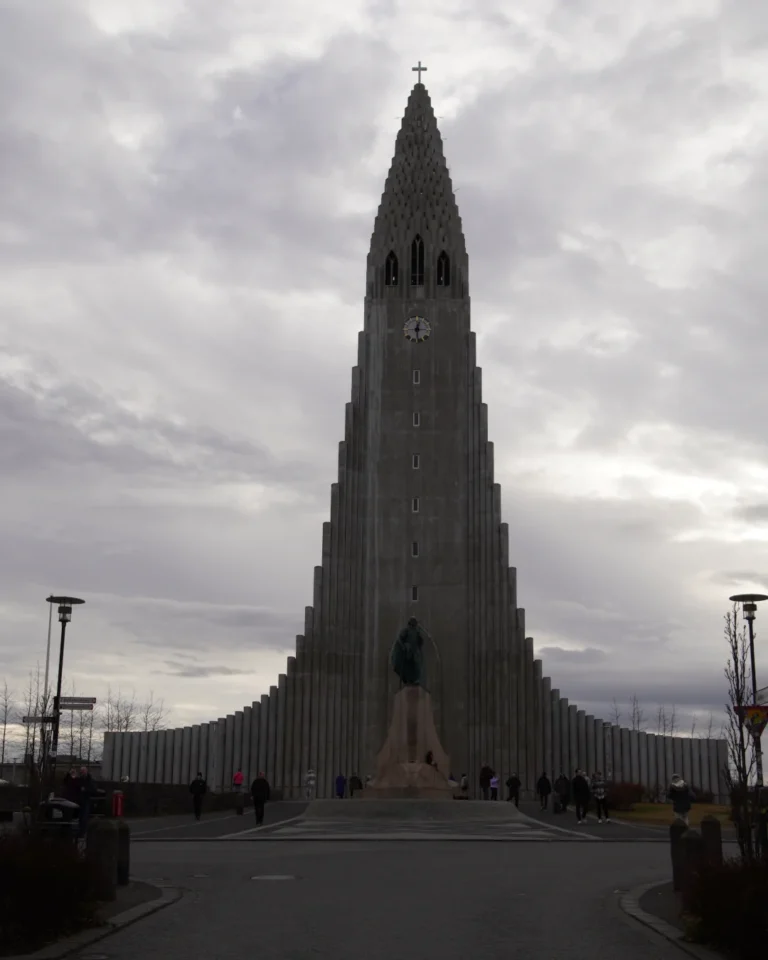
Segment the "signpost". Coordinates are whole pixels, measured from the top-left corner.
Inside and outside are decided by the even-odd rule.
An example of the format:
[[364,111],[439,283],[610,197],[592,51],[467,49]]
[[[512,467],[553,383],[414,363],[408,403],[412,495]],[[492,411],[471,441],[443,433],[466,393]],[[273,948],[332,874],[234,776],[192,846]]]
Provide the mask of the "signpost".
[[22,716],[22,724],[54,723],[55,717],[51,716]]
[[61,697],[60,702],[62,706],[66,704],[86,704],[95,705],[98,698],[92,697],[71,696],[73,697]]

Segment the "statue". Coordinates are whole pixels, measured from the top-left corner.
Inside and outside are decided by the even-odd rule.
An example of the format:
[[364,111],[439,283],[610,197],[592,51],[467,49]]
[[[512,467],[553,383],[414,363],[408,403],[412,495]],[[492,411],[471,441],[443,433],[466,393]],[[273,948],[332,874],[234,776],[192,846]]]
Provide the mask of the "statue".
[[406,627],[401,630],[391,652],[391,661],[394,672],[398,675],[403,685],[418,685],[426,688],[426,675],[423,650],[424,638],[429,639],[429,635],[418,622],[416,618],[411,617]]

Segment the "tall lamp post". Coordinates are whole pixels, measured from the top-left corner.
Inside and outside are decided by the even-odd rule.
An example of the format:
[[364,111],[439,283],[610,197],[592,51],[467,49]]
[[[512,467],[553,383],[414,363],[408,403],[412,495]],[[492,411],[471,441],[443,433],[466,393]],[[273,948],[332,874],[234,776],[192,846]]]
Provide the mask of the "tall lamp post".
[[51,739],[51,746],[49,755],[51,763],[50,784],[50,789],[53,790],[55,783],[58,743],[61,713],[61,692],[62,684],[66,625],[71,619],[73,605],[84,604],[84,600],[72,597],[60,596],[48,596],[47,602],[58,605],[59,620],[61,624],[61,632],[56,693],[53,703],[53,727]]
[[[758,703],[753,624],[757,609],[757,603],[768,599],[768,595],[756,594],[740,594],[728,598],[733,602],[741,603],[744,617],[748,623],[750,650],[752,693],[752,704]],[[753,736],[754,743],[756,774],[756,784],[758,791],[763,785],[762,752],[760,734]]]

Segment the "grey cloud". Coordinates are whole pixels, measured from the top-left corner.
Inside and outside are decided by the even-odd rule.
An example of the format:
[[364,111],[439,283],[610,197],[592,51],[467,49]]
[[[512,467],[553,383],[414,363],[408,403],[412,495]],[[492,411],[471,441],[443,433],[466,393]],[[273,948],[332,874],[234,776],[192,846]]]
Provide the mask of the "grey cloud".
[[171,661],[166,661],[166,666],[171,668],[167,671],[168,675],[192,679],[204,678],[220,676],[243,676],[248,675],[250,671],[218,665],[202,665],[196,666],[178,663]]
[[547,663],[563,662],[578,666],[588,666],[605,660],[607,656],[605,651],[596,648],[574,649],[566,649],[550,646],[545,646],[537,651],[537,655],[546,659]]

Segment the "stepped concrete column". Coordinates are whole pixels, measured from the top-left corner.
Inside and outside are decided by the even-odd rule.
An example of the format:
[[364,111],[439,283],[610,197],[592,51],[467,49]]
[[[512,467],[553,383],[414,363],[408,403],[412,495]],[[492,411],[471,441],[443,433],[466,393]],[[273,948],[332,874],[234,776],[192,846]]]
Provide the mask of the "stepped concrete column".
[[586,721],[586,714],[584,710],[577,710],[577,740],[578,766],[583,770],[587,765]]
[[585,719],[586,759],[586,771],[590,777],[596,772],[595,737],[595,719],[593,715],[586,714]]
[[[545,768],[544,729],[543,728],[543,687],[542,664],[541,660],[532,660],[533,666],[533,709],[532,718],[534,722],[534,736],[536,764],[536,780],[541,775],[541,771]],[[530,638],[530,654],[532,659],[534,655],[533,639]]]
[[627,728],[621,728],[620,736],[621,750],[621,761],[622,779],[626,782],[632,782],[631,735],[631,731]]
[[579,753],[578,722],[578,707],[574,704],[569,704],[568,710],[569,718],[568,722],[569,732],[569,752],[571,764],[571,768],[566,774],[571,778],[574,776],[575,768],[581,766],[582,762]]
[[151,783],[156,782],[156,759],[158,736],[157,731],[149,731],[147,738],[147,759],[146,782]]
[[570,717],[569,702],[567,698],[561,698],[560,703],[561,743],[561,754],[562,770],[570,779],[572,766],[571,751],[570,722]]
[[201,728],[199,724],[191,726],[190,749],[189,782],[196,777],[198,772],[204,772],[200,760],[200,732]]
[[638,731],[637,737],[639,762],[638,768],[639,774],[639,781],[646,791],[650,792],[651,784],[649,780],[648,749],[648,736],[646,732],[642,731]]
[[124,741],[121,733],[114,732],[110,735],[112,746],[111,776],[110,779],[114,781],[118,781],[122,775],[122,758]]
[[141,753],[140,741],[141,735],[139,732],[132,732],[130,735],[131,740],[130,767],[130,776],[131,782],[139,782],[140,757]]
[[691,781],[696,789],[700,792],[704,789],[701,783],[701,771],[700,739],[692,737],[690,741],[691,757],[691,766],[692,770],[691,777]]
[[280,674],[278,678],[277,723],[275,746],[274,783],[282,790],[284,786],[284,765],[286,710],[287,690],[287,678],[286,674]]
[[103,780],[108,782],[113,779],[113,768],[114,746],[115,734],[112,732],[105,732],[102,750],[102,761],[101,768]]
[[682,775],[687,784],[691,784],[693,779],[692,775],[693,771],[691,743],[690,738],[681,738],[682,768]]
[[665,792],[667,791],[673,774],[680,771],[675,769],[674,759],[673,742],[674,738],[668,735],[664,736],[664,745],[665,765],[666,777],[664,785]]
[[216,723],[216,732],[214,756],[214,767],[213,788],[215,792],[220,793],[225,789],[226,777],[226,735],[227,717],[221,717]]
[[683,772],[682,741],[680,737],[676,736],[672,738],[673,760],[674,772],[682,776]]
[[552,743],[552,773],[555,778],[562,768],[561,745],[560,700],[560,693],[559,689],[551,690],[549,710],[550,710],[550,720]]
[[209,723],[198,725],[198,750],[197,767],[207,782],[208,753],[209,735]]
[[604,759],[605,755],[604,735],[603,732],[604,722],[598,718],[593,719],[593,738],[595,759],[594,759],[596,771],[600,771],[604,777],[606,776]]
[[266,775],[268,768],[269,719],[269,705],[270,699],[268,693],[260,697],[260,721],[259,732],[258,771],[262,772]]
[[247,781],[249,786],[257,776],[260,769],[259,764],[260,723],[261,707],[261,701],[253,701],[251,707],[251,726]]
[[269,711],[269,719],[267,735],[267,753],[266,757],[267,769],[266,774],[271,785],[275,786],[276,759],[278,700],[278,686],[274,685],[270,687],[268,713]]
[[244,711],[235,711],[233,726],[233,741],[231,771],[229,785],[228,789],[232,789],[234,776],[240,764],[242,751]]
[[718,793],[721,798],[719,802],[724,803],[728,802],[729,798],[729,793],[726,778],[726,771],[728,768],[729,755],[728,757],[728,745],[726,740],[721,739],[716,741],[716,751],[718,775]]
[[613,770],[613,778],[615,782],[622,782],[624,778],[622,751],[622,740],[621,727],[612,723],[611,732],[612,748]]
[[710,777],[709,762],[709,754],[708,739],[701,739],[698,744],[699,754],[699,765],[701,785],[701,790],[716,792],[713,788]]
[[196,774],[191,773],[192,761],[192,728],[188,726],[183,728],[182,733],[182,751],[181,782],[189,784]]
[[238,765],[242,770],[245,779],[244,790],[250,785],[249,775],[250,763],[250,742],[252,727],[252,706],[248,705],[243,707],[243,720],[241,750],[238,760]]
[[234,754],[234,741],[235,719],[234,714],[228,714],[225,719],[225,732],[224,753],[222,775],[222,792],[229,792],[232,786]]
[[638,731],[632,729],[628,731],[629,747],[630,771],[630,782],[635,783],[640,783],[639,756],[639,742]]
[[166,784],[174,784],[173,771],[173,757],[175,741],[175,731],[171,729],[164,731],[164,757],[163,778],[162,782]]
[[659,790],[657,756],[658,756],[657,739],[656,734],[647,734],[647,753],[648,775],[648,784],[651,795],[654,800],[658,798]]
[[541,699],[543,722],[543,738],[544,758],[543,765],[550,777],[553,777],[554,767],[554,755],[552,729],[552,711],[551,680],[548,676],[541,679]]
[[283,764],[283,796],[287,799],[296,796],[296,785],[293,779],[294,729],[296,693],[296,657],[289,657],[287,663],[287,669],[285,685],[285,704]]

